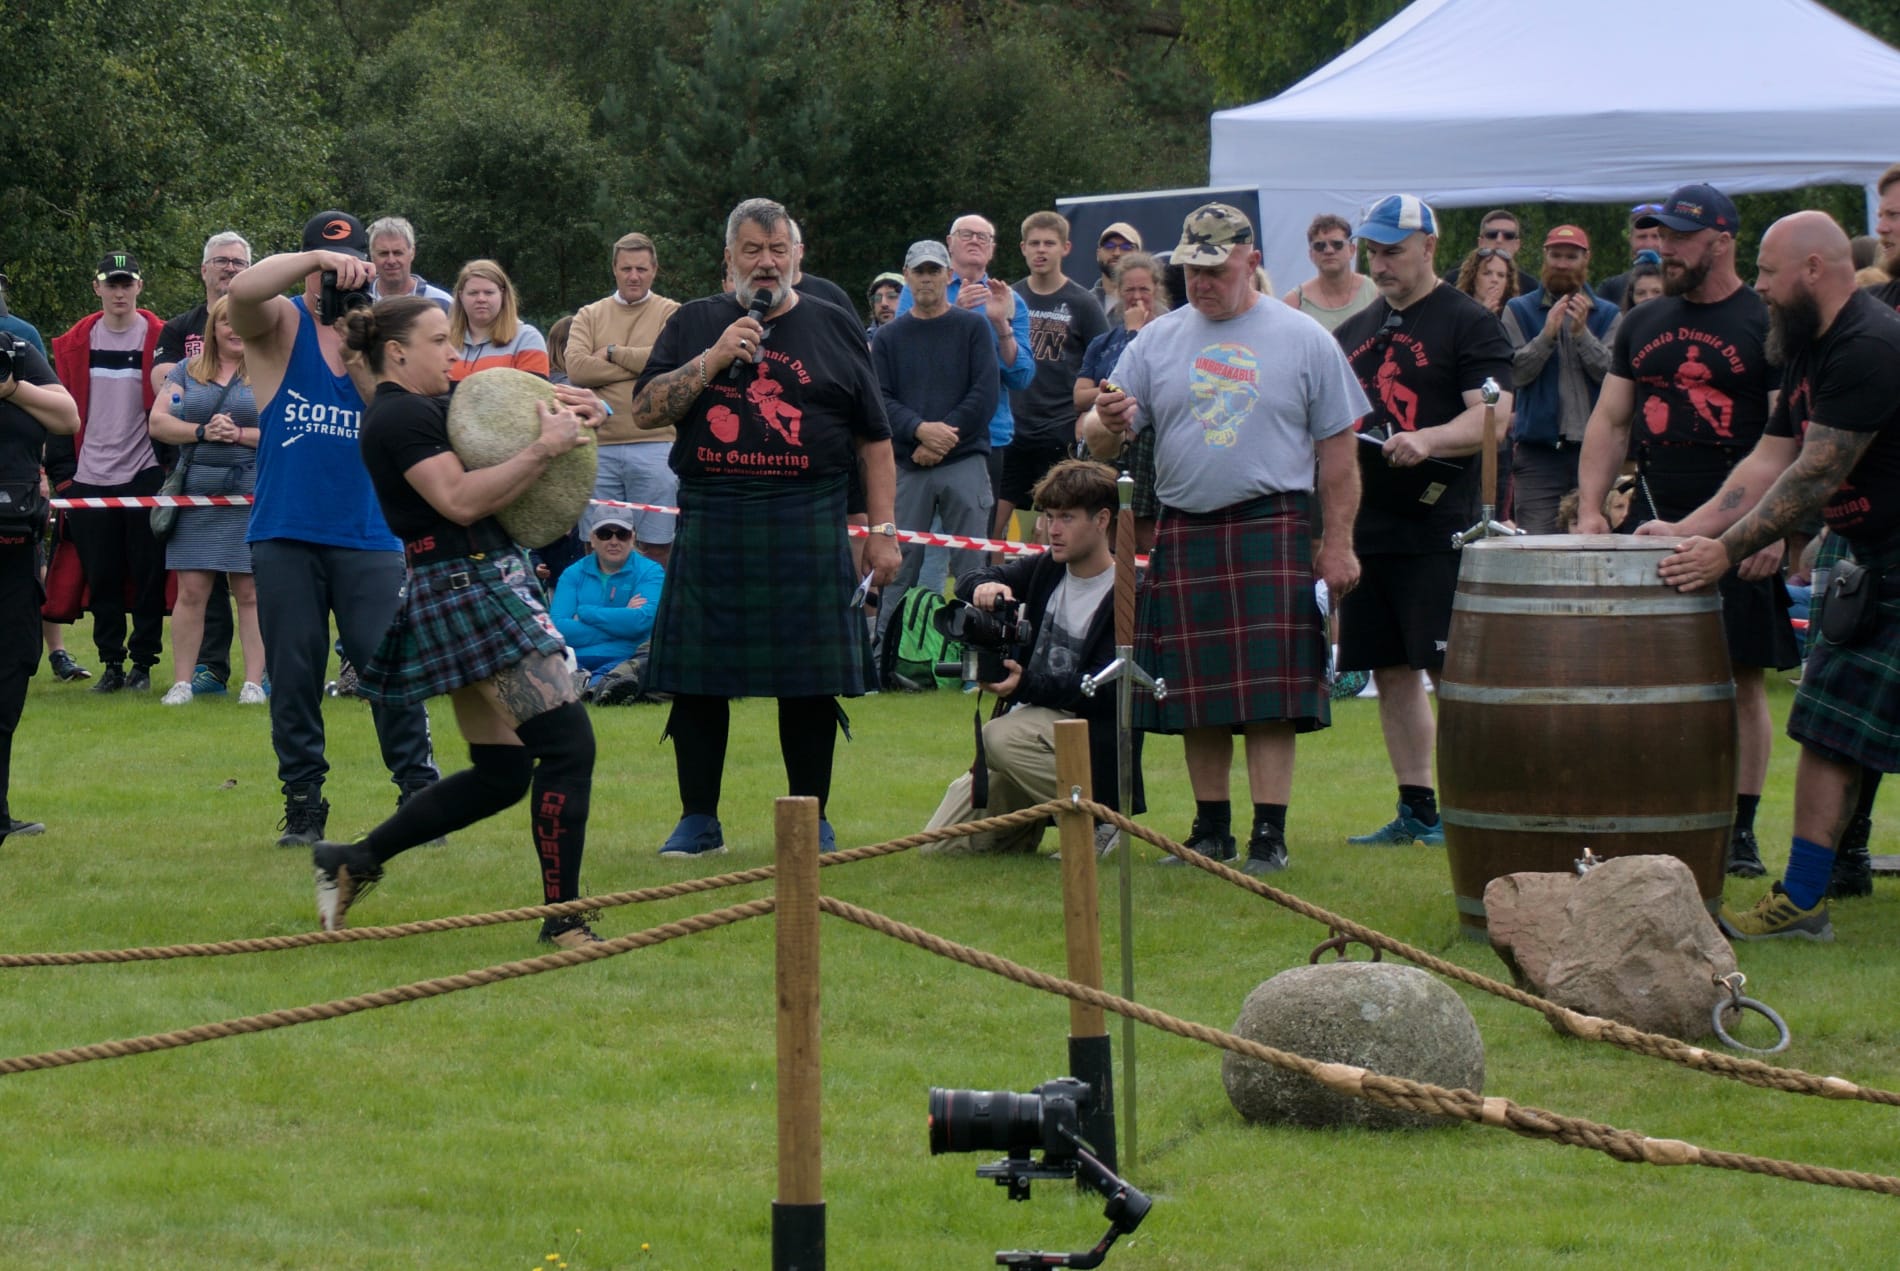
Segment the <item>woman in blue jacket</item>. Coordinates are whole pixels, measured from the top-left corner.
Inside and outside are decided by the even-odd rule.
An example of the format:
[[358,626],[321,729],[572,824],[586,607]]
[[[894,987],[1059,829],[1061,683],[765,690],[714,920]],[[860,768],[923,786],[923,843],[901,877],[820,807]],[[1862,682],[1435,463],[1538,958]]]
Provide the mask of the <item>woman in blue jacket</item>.
[[650,637],[665,575],[661,566],[634,550],[632,523],[620,515],[608,515],[595,523],[591,534],[593,551],[561,573],[552,599],[551,616],[576,657],[580,668],[590,673],[590,688],[609,670],[632,657]]

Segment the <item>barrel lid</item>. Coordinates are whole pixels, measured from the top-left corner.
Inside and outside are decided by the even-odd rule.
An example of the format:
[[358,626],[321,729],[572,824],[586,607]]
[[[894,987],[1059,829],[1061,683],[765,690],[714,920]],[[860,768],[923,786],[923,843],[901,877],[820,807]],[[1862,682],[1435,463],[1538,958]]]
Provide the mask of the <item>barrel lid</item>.
[[1503,536],[1480,540],[1464,547],[1460,571],[1460,582],[1540,586],[1664,587],[1658,572],[1659,562],[1673,551],[1677,542],[1670,538],[1605,534],[1575,535]]

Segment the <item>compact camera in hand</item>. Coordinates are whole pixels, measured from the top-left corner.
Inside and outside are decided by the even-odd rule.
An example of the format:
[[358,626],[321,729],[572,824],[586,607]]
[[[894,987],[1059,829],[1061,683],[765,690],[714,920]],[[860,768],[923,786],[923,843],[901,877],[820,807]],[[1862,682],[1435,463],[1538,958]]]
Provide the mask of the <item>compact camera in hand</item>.
[[338,273],[334,270],[323,270],[320,275],[320,288],[318,310],[318,320],[325,325],[331,325],[354,310],[371,307],[375,301],[368,288],[342,289],[338,287]]

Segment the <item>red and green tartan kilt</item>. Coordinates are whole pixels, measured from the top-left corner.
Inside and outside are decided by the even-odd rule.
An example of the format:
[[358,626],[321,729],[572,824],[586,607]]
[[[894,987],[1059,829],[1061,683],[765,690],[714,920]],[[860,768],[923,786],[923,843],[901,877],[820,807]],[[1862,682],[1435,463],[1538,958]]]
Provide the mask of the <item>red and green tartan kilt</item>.
[[1877,628],[1862,644],[1845,649],[1821,635],[1822,597],[1817,593],[1811,606],[1808,653],[1788,719],[1787,732],[1791,738],[1837,760],[1885,773],[1900,771],[1900,591],[1900,551],[1876,553],[1856,544],[1848,551],[1828,550],[1838,535],[1828,535],[1816,568],[1847,556],[1870,568],[1884,569],[1889,581],[1884,584]]
[[818,480],[693,478],[680,481],[677,533],[655,622],[650,681],[653,691],[724,697],[861,696],[865,691],[862,614],[849,605],[856,585],[845,521],[847,480],[841,475]]
[[412,566],[407,580],[402,607],[368,663],[359,669],[361,693],[370,700],[392,705],[413,704],[489,678],[533,653],[562,654],[566,646],[539,599],[525,558],[515,551],[500,551]]
[[1146,582],[1138,599],[1136,660],[1151,674],[1166,681],[1167,697],[1158,702],[1147,691],[1136,691],[1135,726],[1149,731],[1175,733],[1191,728],[1288,721],[1301,733],[1330,725],[1325,627],[1316,602],[1311,564],[1310,497],[1302,491],[1270,495],[1202,516],[1164,508]]

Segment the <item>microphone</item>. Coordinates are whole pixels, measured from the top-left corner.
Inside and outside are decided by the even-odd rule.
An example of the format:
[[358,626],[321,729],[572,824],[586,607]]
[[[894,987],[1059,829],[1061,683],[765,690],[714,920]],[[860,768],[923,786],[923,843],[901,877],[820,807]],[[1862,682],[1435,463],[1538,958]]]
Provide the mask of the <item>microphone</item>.
[[[776,294],[770,290],[762,290],[755,293],[747,308],[747,315],[762,324],[765,316],[775,305],[777,298]],[[740,381],[749,363],[736,358],[728,368],[727,377],[732,383]]]

